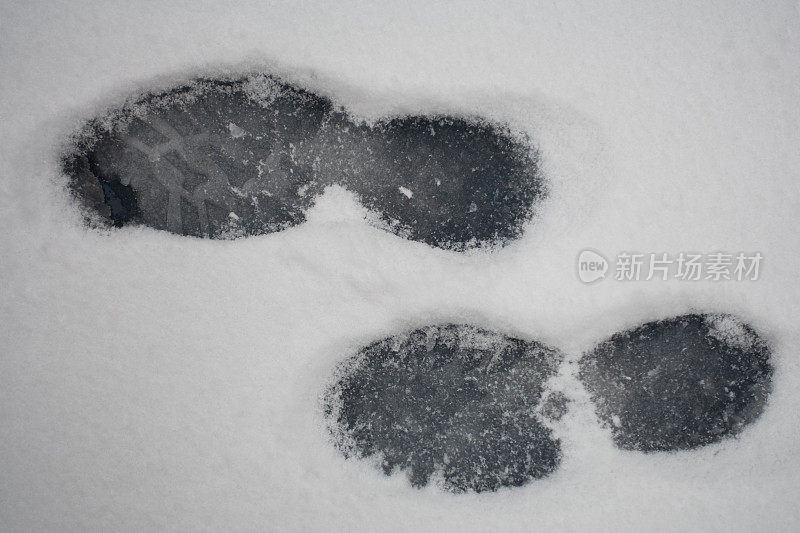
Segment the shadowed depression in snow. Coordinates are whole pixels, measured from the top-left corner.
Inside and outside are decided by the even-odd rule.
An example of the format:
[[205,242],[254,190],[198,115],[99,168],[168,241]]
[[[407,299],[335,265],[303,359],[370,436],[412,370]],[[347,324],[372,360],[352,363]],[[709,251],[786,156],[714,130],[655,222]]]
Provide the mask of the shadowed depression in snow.
[[512,135],[506,127],[479,119],[439,115],[390,117],[370,124],[355,119],[327,98],[264,74],[230,81],[202,79],[164,93],[148,95],[90,122],[78,136],[76,147],[64,156],[64,170],[70,178],[70,187],[94,221],[117,226],[141,224],[177,234],[213,238],[230,238],[276,232],[303,222],[307,211],[327,185],[338,184],[354,192],[366,207],[378,214],[382,227],[405,238],[452,250],[501,245],[519,237],[545,192],[536,151],[524,137]]
[[617,333],[583,356],[580,363],[580,377],[589,391],[601,421],[612,430],[614,442],[621,448],[648,452],[691,449],[718,441],[725,437],[737,434],[761,414],[771,389],[772,370],[769,346],[749,327],[730,315],[689,315],[648,323],[633,330]]
[[522,485],[531,480],[546,476],[557,468],[561,457],[560,441],[554,438],[538,412],[547,379],[556,373],[562,357],[558,352],[535,341],[525,341],[469,326],[447,325],[427,327],[380,341],[366,347],[340,367],[337,379],[326,394],[326,411],[334,441],[345,456],[374,457],[387,475],[399,470],[405,470],[412,485],[420,488],[435,479],[444,489],[456,492],[481,492]]

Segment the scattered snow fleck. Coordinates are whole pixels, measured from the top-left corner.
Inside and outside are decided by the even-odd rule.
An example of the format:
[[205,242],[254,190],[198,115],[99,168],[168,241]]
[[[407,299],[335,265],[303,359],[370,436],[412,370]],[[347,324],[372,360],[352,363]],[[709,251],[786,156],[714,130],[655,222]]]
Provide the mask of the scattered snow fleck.
[[228,128],[230,133],[233,138],[240,138],[246,135],[246,131],[234,123],[229,121]]
[[747,328],[735,318],[730,315],[721,314],[708,317],[709,331],[709,335],[714,338],[731,346],[747,350],[753,347],[756,340],[755,334]]
[[413,192],[407,188],[401,186],[397,188],[400,192],[408,198],[412,198],[413,194]]

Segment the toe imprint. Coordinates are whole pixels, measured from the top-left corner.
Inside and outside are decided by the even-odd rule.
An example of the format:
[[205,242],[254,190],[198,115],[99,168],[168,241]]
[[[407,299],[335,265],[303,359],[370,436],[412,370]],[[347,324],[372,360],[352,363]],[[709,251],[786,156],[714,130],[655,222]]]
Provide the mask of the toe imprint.
[[315,181],[308,155],[310,144],[331,108],[330,101],[269,77],[234,81],[202,80],[160,95],[151,95],[126,106],[108,119],[95,121],[88,126],[78,150],[65,158],[65,170],[71,177],[71,188],[88,207],[116,226],[137,223],[183,235],[222,238],[270,233],[304,222],[304,214],[323,185]]
[[325,396],[326,412],[335,443],[346,456],[375,457],[387,475],[396,470],[405,470],[412,484],[419,488],[435,478],[444,489],[455,492],[496,490],[505,486],[517,486],[552,473],[558,466],[561,456],[560,443],[543,423],[537,409],[548,377],[554,374],[561,360],[559,352],[534,341],[525,341],[469,326],[447,325],[428,327],[380,341],[365,348],[341,367],[336,380]]

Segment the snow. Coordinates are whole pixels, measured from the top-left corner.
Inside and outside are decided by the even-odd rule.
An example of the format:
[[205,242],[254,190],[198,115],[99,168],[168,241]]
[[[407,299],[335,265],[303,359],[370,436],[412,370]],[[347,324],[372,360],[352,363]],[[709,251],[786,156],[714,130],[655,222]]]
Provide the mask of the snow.
[[[1,249],[0,348],[0,530],[374,530],[379,529],[510,530],[797,530],[800,489],[800,385],[796,222],[800,204],[798,9],[791,1],[765,7],[726,2],[676,7],[639,3],[479,4],[240,3],[235,6],[172,2],[145,6],[125,2],[27,3],[0,6],[0,195]],[[65,140],[86,121],[140,91],[166,89],[192,76],[258,70],[274,71],[331,97],[366,118],[405,112],[464,111],[507,122],[531,135],[540,149],[551,188],[550,198],[523,238],[501,250],[457,254],[410,242],[368,224],[354,195],[335,187],[328,190],[302,225],[276,234],[233,241],[205,241],[139,228],[110,231],[88,230],[65,192],[57,161]],[[363,346],[408,329],[445,321],[465,322],[559,347],[569,360],[553,385],[570,399],[569,412],[552,426],[562,441],[563,463],[553,475],[519,488],[474,496],[411,488],[403,475],[386,478],[366,463],[342,460],[325,431],[319,400],[335,366]],[[579,354],[618,330],[692,311],[735,314],[771,342],[776,370],[773,393],[762,417],[739,437],[690,452],[648,455],[618,450],[594,416],[588,397],[572,374]],[[576,274],[576,256],[587,248],[602,252],[759,251],[765,259],[756,282],[669,281],[581,283]]]
[[718,315],[711,317],[711,323],[710,334],[721,341],[745,350],[749,349],[757,342],[754,333],[748,330],[745,326],[729,315]]

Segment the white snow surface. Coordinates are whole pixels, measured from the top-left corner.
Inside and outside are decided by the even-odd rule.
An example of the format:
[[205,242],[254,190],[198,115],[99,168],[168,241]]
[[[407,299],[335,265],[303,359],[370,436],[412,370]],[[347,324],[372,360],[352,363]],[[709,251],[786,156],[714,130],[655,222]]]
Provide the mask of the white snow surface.
[[[25,2],[0,5],[0,531],[213,531],[228,530],[347,531],[688,531],[797,531],[800,527],[800,406],[798,242],[800,143],[800,21],[797,2],[598,3],[264,2]],[[65,141],[86,120],[142,91],[166,88],[194,76],[259,71],[277,72],[367,116],[409,112],[465,112],[507,122],[531,135],[540,148],[552,194],[522,239],[498,251],[457,254],[403,239],[368,224],[354,196],[339,188],[328,189],[304,225],[275,234],[232,241],[204,241],[139,227],[105,232],[85,228],[57,165]],[[402,474],[388,478],[366,462],[343,459],[327,438],[319,400],[337,363],[368,343],[417,326],[447,321],[466,322],[558,346],[569,359],[555,384],[571,398],[570,413],[554,426],[565,451],[561,466],[551,477],[497,493],[454,495],[435,488],[413,489]],[[776,368],[773,393],[764,415],[737,438],[690,452],[652,454],[618,451],[595,419],[587,396],[571,373],[581,352],[616,331],[690,311],[736,314],[772,343]],[[615,252],[760,251],[765,258],[758,282],[604,281],[584,286],[575,275],[575,258],[584,248]]]

